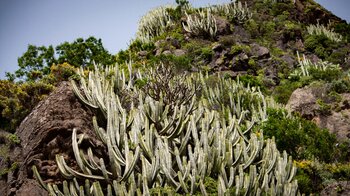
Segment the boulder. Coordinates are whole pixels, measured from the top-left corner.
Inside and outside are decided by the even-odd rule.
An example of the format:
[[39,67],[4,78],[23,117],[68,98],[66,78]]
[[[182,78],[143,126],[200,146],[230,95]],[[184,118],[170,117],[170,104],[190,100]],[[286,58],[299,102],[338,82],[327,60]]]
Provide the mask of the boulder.
[[231,33],[230,27],[230,23],[225,19],[221,17],[215,16],[215,18],[217,26],[217,35],[225,35]]
[[148,53],[147,51],[140,51],[136,54],[141,57],[146,57]]
[[181,49],[175,49],[173,52],[174,55],[177,56],[182,56],[186,54],[186,51]]
[[298,112],[304,117],[315,122],[320,128],[325,128],[336,135],[337,139],[342,141],[350,139],[350,93],[340,94],[341,102],[335,102],[333,101],[328,103],[332,109],[328,115],[323,114],[319,112],[320,107],[316,100],[330,101],[330,98],[327,94],[328,91],[326,87],[314,86],[310,86],[298,89],[293,92],[288,102],[287,107],[293,112]]
[[289,69],[293,69],[294,65],[298,64],[297,63],[295,58],[290,55],[286,54],[282,56],[281,55],[281,60],[282,60],[287,64]]
[[302,116],[302,117],[306,118],[310,120],[314,118],[317,114],[317,109],[318,111],[319,107],[317,103],[317,100],[322,98],[326,96],[327,94],[327,89],[321,86],[311,86],[313,85],[302,88],[296,89],[292,94],[288,102],[286,107],[290,109],[291,109],[292,112],[299,112]]
[[270,57],[270,53],[269,49],[263,46],[261,46],[257,44],[256,45],[255,43],[250,45],[251,49],[251,52],[252,56],[256,57],[258,59],[262,59]]
[[248,56],[246,53],[243,52],[239,54],[234,57],[233,56],[231,70],[234,71],[246,71],[251,67],[248,64],[249,57]]
[[212,47],[212,50],[215,52],[221,52],[223,49],[223,45],[219,43],[215,43]]
[[167,51],[163,51],[162,54],[165,55],[171,55],[173,53],[169,50],[165,50]]
[[[42,100],[22,122],[16,131],[16,135],[20,138],[20,146],[14,149],[11,155],[11,162],[16,162],[20,165],[15,172],[10,172],[7,176],[7,187],[2,189],[0,195],[8,195],[12,194],[21,195],[47,195],[46,191],[33,179],[33,175],[31,169],[32,165],[36,165],[43,179],[53,182],[61,179],[59,172],[55,163],[55,155],[59,153],[64,153],[72,158],[71,136],[73,128],[77,129],[79,133],[86,133],[87,137],[94,138],[92,122],[92,112],[78,101],[74,93],[69,82],[62,82],[55,91],[50,94],[45,100]],[[97,148],[101,144],[97,141],[91,141]]]
[[251,38],[249,34],[244,28],[244,27],[237,25],[234,28],[233,33],[235,40],[241,43],[245,43],[245,44],[249,43],[250,39]]

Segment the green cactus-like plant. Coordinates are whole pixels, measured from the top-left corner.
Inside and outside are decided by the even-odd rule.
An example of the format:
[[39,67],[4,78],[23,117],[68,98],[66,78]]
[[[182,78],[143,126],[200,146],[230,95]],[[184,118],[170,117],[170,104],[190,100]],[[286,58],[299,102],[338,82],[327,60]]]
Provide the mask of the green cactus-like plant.
[[239,0],[238,2],[234,1],[233,2],[225,4],[219,5],[210,6],[208,9],[212,11],[212,13],[219,14],[217,15],[222,15],[235,22],[239,24],[243,24],[246,20],[249,20],[252,16],[252,14],[248,7],[246,3],[243,5]]
[[293,72],[289,77],[290,79],[292,78],[304,76],[311,76],[313,71],[317,70],[318,71],[325,72],[333,70],[340,70],[341,69],[338,64],[334,64],[326,61],[319,60],[318,62],[314,63],[303,54],[303,55],[301,58],[298,51],[297,53],[297,57],[299,64],[300,67]]
[[160,35],[165,32],[166,28],[167,28],[173,24],[173,22],[170,15],[167,10],[171,6],[162,6],[157,8],[150,11],[140,19],[137,34],[137,39],[138,39],[143,42],[147,43],[153,39],[155,37]]
[[247,120],[253,122],[253,123],[265,121],[267,118],[267,113],[266,111],[268,107],[273,108],[282,108],[282,105],[278,104],[272,99],[268,97],[265,97],[257,87],[245,87],[239,80],[237,81],[221,78],[223,77],[205,76],[202,75],[201,78],[202,90],[202,94],[206,101],[208,106],[212,109],[221,110],[225,116],[230,115],[234,116],[242,122]]
[[217,29],[217,25],[216,20],[214,16],[209,9],[205,11],[203,10],[195,14],[189,14],[185,11],[186,19],[186,23],[182,23],[182,25],[185,31],[195,36],[208,36],[212,38],[216,37]]
[[316,25],[310,24],[312,25],[307,26],[307,32],[311,35],[324,35],[331,40],[335,42],[341,42],[343,39],[342,35],[338,34],[339,33],[334,32],[334,30],[327,27],[321,24],[317,23]]
[[[102,128],[94,117],[93,123],[96,134],[107,150],[106,156],[101,156],[90,147],[86,149],[82,144],[85,134],[78,134],[77,128],[72,131],[72,145],[76,167],[70,166],[62,155],[56,155],[56,162],[62,175],[66,179],[61,186],[54,184],[44,183],[35,166],[32,172],[47,191],[52,195],[149,195],[151,189],[167,186],[172,188],[175,192],[182,194],[200,194],[207,195],[207,191],[204,185],[207,179],[218,179],[218,195],[227,195],[234,190],[236,195],[260,195],[264,194],[281,195],[297,195],[297,182],[293,179],[296,169],[291,159],[286,152],[280,153],[277,149],[273,138],[265,140],[262,132],[254,133],[250,130],[242,130],[241,124],[254,125],[254,120],[258,121],[264,118],[245,118],[246,109],[243,104],[238,104],[238,99],[231,98],[231,104],[242,112],[228,110],[231,114],[222,119],[222,111],[211,110],[207,103],[218,101],[218,96],[208,93],[207,98],[196,99],[195,95],[190,103],[175,104],[173,113],[169,113],[169,106],[148,96],[144,93],[139,92],[139,102],[127,110],[119,102],[119,94],[114,89],[116,78],[123,75],[120,70],[108,68],[104,70],[95,69],[87,81],[82,79],[81,84],[84,93],[78,92],[79,88],[75,87],[77,96],[82,99],[88,104],[98,107],[101,111],[105,111],[106,125]],[[203,91],[220,91],[226,88],[211,88],[207,86]],[[92,76],[100,76],[113,74],[113,80],[104,77],[96,78]],[[89,88],[95,85],[100,85],[102,90],[94,90]],[[119,84],[120,88],[129,88],[127,83]],[[258,102],[266,99],[254,99],[250,101]],[[251,89],[249,93],[260,93]],[[228,85],[222,81],[221,85]]]

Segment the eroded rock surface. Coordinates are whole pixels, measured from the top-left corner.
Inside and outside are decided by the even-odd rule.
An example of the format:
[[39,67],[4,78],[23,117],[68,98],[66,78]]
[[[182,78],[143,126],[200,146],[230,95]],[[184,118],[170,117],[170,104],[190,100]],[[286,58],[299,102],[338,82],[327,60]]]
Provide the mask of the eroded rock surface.
[[[327,87],[315,86],[307,86],[309,87],[300,88],[294,91],[291,96],[288,102],[287,107],[291,109],[292,112],[298,112],[304,117],[315,122],[320,128],[326,128],[332,133],[336,134],[337,138],[341,140],[348,140],[350,137],[350,94],[346,93],[340,94],[338,100],[332,100],[328,93]],[[329,109],[329,113],[325,114],[320,105],[320,101],[325,102],[322,104],[328,105]]]
[[307,87],[296,89],[292,94],[287,104],[287,107],[291,109],[294,112],[298,112],[304,117],[310,120],[316,116],[317,114],[317,109],[318,111],[319,107],[317,104],[317,99],[321,99],[327,95],[327,89],[326,89],[322,86],[307,86]]
[[7,183],[7,187],[2,189],[0,195],[47,195],[47,193],[33,178],[31,167],[36,165],[43,179],[48,182],[57,180],[61,178],[57,167],[55,163],[55,155],[62,152],[68,156],[72,156],[71,140],[72,128],[76,128],[80,133],[83,132],[90,136],[95,135],[92,131],[92,113],[80,103],[74,94],[69,82],[62,82],[45,100],[41,101],[23,121],[17,130],[16,133],[21,141],[20,146],[16,147],[11,155],[11,161],[20,164],[17,170],[8,174],[6,179]]

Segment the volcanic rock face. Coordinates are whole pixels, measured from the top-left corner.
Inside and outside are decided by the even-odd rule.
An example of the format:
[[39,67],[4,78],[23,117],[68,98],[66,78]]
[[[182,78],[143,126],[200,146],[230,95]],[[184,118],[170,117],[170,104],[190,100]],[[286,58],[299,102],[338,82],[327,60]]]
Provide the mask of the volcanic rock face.
[[19,167],[17,171],[8,174],[7,179],[7,188],[0,193],[0,195],[47,195],[47,193],[33,178],[31,167],[35,164],[44,180],[54,181],[60,178],[59,172],[54,160],[56,154],[63,153],[69,156],[72,152],[71,143],[71,133],[74,127],[80,132],[88,133],[86,134],[92,136],[92,115],[90,111],[81,104],[75,96],[69,82],[62,82],[55,91],[48,96],[48,98],[40,102],[34,109],[23,121],[16,132],[21,141],[20,146],[15,148],[11,154],[11,161],[19,163]]
[[308,119],[310,120],[317,115],[317,111],[319,107],[316,102],[318,101],[316,100],[325,97],[327,93],[326,89],[322,87],[317,88],[315,87],[306,87],[304,88],[300,88],[295,90],[292,94],[288,102],[287,107],[291,109],[292,111],[296,111],[300,113],[303,117]]
[[316,102],[321,100],[326,102],[330,99],[328,93],[327,87],[309,86],[309,87],[300,88],[294,91],[291,96],[288,102],[287,107],[291,109],[294,112],[299,112],[303,117],[313,121],[321,128],[327,128],[330,132],[335,134],[339,140],[346,140],[350,138],[350,94],[348,93],[340,94],[339,101],[330,101],[328,104],[330,108],[336,108],[327,114],[320,112],[321,108],[320,104]]

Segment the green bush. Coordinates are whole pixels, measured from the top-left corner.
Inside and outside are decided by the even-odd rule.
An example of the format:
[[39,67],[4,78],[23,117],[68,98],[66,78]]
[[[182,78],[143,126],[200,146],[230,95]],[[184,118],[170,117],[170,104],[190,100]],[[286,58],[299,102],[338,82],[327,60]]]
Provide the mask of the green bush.
[[259,25],[257,23],[254,19],[249,19],[251,20],[247,20],[244,24],[244,29],[248,31],[250,34],[252,38],[256,38],[259,34]]
[[298,187],[301,192],[307,195],[309,195],[314,192],[312,184],[312,180],[309,175],[305,174],[305,173],[302,169],[298,169],[297,173],[296,178],[298,181]]
[[332,113],[331,109],[331,105],[324,102],[323,100],[319,99],[315,102],[319,105],[319,107],[318,111],[321,115],[325,115],[326,116],[331,114]]
[[191,65],[192,59],[186,55],[179,56],[171,55],[173,54],[167,55],[162,54],[156,57],[153,57],[152,62],[152,64],[156,65],[162,63],[163,63],[172,67],[176,70],[187,70],[191,68]]
[[145,43],[141,42],[143,41],[138,40],[134,40],[130,45],[128,49],[131,51],[135,52],[144,51],[153,51],[155,48],[155,46],[153,42]]
[[273,21],[264,21],[262,25],[260,27],[260,33],[261,33],[266,36],[271,36],[276,30],[276,23]]
[[264,86],[262,81],[258,79],[258,77],[246,74],[246,75],[239,76],[238,80],[246,87],[249,85],[251,87],[256,86],[254,87],[259,87],[262,92],[265,92],[266,91],[265,86]]
[[9,173],[9,172],[13,172],[14,171],[18,168],[19,164],[17,162],[13,162],[15,163],[12,163],[10,167],[6,168],[0,168],[0,177],[1,177]]
[[341,69],[335,69],[329,68],[325,70],[319,69],[313,68],[315,67],[310,67],[309,71],[310,75],[313,79],[314,80],[321,80],[329,82],[336,80],[341,77],[342,71]]
[[333,156],[335,151],[336,142],[336,138],[334,134],[329,133],[328,130],[320,129],[316,124],[312,122],[297,116],[290,118],[285,116],[285,111],[281,110],[269,109],[268,112],[268,117],[267,121],[262,124],[261,128],[264,132],[264,135],[271,138],[274,137],[276,141],[277,146],[279,150],[285,150],[297,160],[305,159],[309,159],[316,158],[322,161],[331,162],[329,161],[335,160]]
[[248,45],[237,44],[239,45],[233,45],[231,48],[230,54],[235,55],[236,55],[243,52],[248,53],[252,50],[251,49]]
[[201,47],[200,54],[201,58],[207,61],[211,61],[212,58],[214,54],[214,52],[211,48],[207,47],[203,47],[202,49]]
[[345,22],[336,24],[334,28],[335,32],[340,34],[343,35],[345,41],[349,42],[350,40],[350,24],[344,23]]
[[346,181],[350,180],[350,167],[349,163],[337,163],[327,164],[320,162],[316,160],[313,161],[309,160],[304,160],[300,161],[295,162],[298,168],[296,178],[298,181],[298,187],[301,193],[308,195],[320,193],[328,184],[337,181]]
[[286,21],[285,21],[282,32],[283,32],[283,34],[284,40],[288,41],[290,40],[294,40],[299,36],[301,36],[302,29],[300,25],[294,22],[288,20]]
[[335,64],[341,64],[339,65],[343,64],[347,56],[350,52],[350,49],[347,47],[342,47],[344,48],[340,48],[336,50],[333,50],[332,54],[324,59],[327,59],[325,60],[331,62]]
[[272,9],[270,10],[270,14],[274,16],[280,15],[285,13],[286,12],[291,11],[296,8],[294,6],[291,2],[292,1],[288,1],[286,2],[278,2],[272,3]]
[[12,144],[19,144],[20,142],[20,140],[16,134],[10,134],[6,136],[8,137],[7,138],[11,145]]
[[331,89],[336,92],[339,93],[350,93],[350,81],[349,79],[341,78],[343,79],[333,80],[331,83]]
[[331,40],[326,36],[324,34],[318,35],[312,34],[314,35],[309,35],[306,37],[304,45],[305,45],[305,48],[311,52],[313,52],[319,57],[323,59],[324,59],[330,55],[331,55],[333,49],[336,48],[337,48],[338,44],[335,42]]
[[28,115],[38,102],[44,98],[48,94],[52,91],[53,87],[52,85],[41,82],[28,82],[21,84],[14,83],[6,80],[0,80],[0,128],[10,132],[14,132],[16,128],[24,118]]

